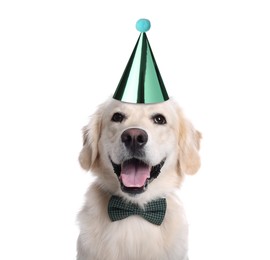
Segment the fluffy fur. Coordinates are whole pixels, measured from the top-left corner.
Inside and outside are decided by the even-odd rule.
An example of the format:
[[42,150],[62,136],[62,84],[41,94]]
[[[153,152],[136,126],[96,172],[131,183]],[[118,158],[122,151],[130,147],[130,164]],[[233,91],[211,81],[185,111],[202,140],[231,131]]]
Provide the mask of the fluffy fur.
[[[163,103],[151,104],[131,104],[110,99],[99,107],[92,117],[88,125],[83,128],[83,147],[79,157],[80,164],[84,170],[90,170],[96,177],[86,194],[85,204],[78,216],[80,231],[77,249],[78,253],[77,260],[136,260],[140,259],[155,260],[187,260],[188,244],[188,228],[183,208],[177,194],[179,188],[185,174],[195,174],[200,166],[200,158],[198,152],[201,135],[184,116],[178,105],[171,99]],[[121,165],[125,159],[129,159],[131,155],[121,139],[122,132],[131,128],[142,129],[147,133],[148,137],[141,156],[146,163],[152,166],[157,165],[165,158],[165,162],[158,177],[149,184],[146,191],[134,195],[123,191],[119,179],[113,169],[112,162]],[[112,223],[107,214],[108,201],[113,194],[122,197],[126,200],[134,202],[142,206],[154,199],[166,196],[167,202],[167,208],[165,218],[162,224],[158,226],[150,223],[138,216],[132,216]],[[163,115],[167,122],[161,125],[155,121],[155,115]],[[122,121],[116,122],[112,119],[115,112],[125,116]]]

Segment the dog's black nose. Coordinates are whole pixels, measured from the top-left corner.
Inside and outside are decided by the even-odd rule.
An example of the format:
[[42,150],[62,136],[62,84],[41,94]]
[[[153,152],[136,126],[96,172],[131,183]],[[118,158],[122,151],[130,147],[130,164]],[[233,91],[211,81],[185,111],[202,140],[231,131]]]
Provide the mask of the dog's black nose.
[[143,130],[138,128],[131,128],[126,130],[122,133],[121,138],[122,142],[124,143],[127,148],[133,151],[137,151],[136,150],[141,148],[146,144],[148,140],[148,136],[146,132],[146,131]]

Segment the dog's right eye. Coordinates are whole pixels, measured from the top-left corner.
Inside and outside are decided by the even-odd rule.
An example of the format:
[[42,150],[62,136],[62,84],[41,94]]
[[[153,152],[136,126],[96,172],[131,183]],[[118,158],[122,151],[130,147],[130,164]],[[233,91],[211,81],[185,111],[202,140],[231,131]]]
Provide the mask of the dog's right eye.
[[120,122],[120,123],[124,120],[125,116],[125,115],[122,114],[117,112],[118,113],[114,113],[111,119],[111,121],[116,122]]

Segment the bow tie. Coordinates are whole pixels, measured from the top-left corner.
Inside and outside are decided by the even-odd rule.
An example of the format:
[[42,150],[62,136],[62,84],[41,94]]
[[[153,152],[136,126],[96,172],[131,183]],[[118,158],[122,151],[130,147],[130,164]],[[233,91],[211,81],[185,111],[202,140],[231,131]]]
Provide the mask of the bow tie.
[[139,207],[138,205],[130,202],[126,202],[121,198],[117,196],[112,196],[109,202],[108,207],[108,214],[111,220],[112,221],[116,221],[121,220],[128,217],[132,215],[138,215],[142,217],[151,223],[157,225],[161,225],[162,222],[165,216],[166,208],[166,200],[165,198],[161,198],[156,200],[154,200],[145,205],[144,209]]

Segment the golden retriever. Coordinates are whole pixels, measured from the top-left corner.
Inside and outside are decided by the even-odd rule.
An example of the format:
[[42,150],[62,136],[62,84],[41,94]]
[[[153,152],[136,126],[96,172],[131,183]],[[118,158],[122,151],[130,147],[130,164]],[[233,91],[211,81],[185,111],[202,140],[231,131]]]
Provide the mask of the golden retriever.
[[[111,98],[100,106],[93,115],[88,125],[83,128],[83,147],[78,160],[84,170],[91,170],[96,177],[86,194],[85,204],[78,216],[80,231],[77,247],[77,260],[188,260],[188,227],[183,208],[177,194],[179,188],[185,174],[195,174],[200,166],[199,148],[201,135],[185,117],[176,102],[171,99],[161,103],[151,104],[134,104],[122,102]],[[159,198],[166,198],[166,211],[164,219],[161,225],[153,224],[138,215],[133,215],[119,221],[112,221],[108,214],[108,203],[112,196],[120,197],[127,203],[133,203],[142,209],[149,202]]]

